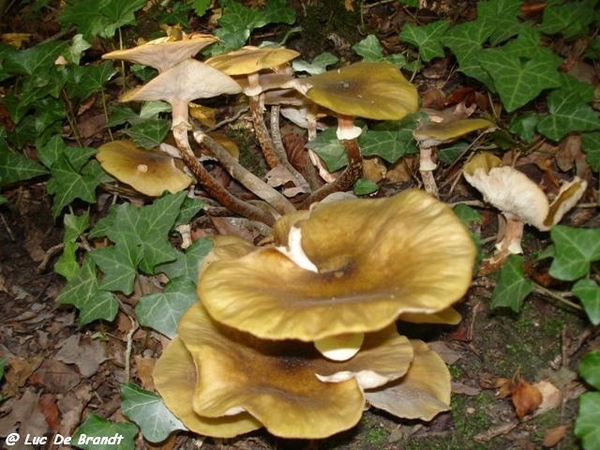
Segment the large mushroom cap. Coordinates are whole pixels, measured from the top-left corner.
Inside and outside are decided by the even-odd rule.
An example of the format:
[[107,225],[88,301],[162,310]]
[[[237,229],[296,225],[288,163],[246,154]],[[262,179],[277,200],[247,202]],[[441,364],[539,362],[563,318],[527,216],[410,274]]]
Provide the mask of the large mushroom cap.
[[[281,246],[291,246],[287,252],[274,248],[260,248],[243,256],[214,261],[204,269],[198,285],[199,297],[215,320],[263,338],[314,341],[331,336],[381,329],[395,321],[400,313],[417,312],[430,314],[443,310],[461,298],[469,287],[476,250],[468,233],[449,207],[421,191],[409,190],[391,198],[368,200],[346,200],[318,205],[304,221],[300,214],[276,228],[275,236]],[[317,271],[299,266],[293,259],[302,259],[302,252]],[[300,241],[295,243],[283,241],[290,235],[297,239],[297,228],[300,232]]]
[[139,148],[130,140],[108,142],[100,147],[96,157],[104,170],[122,182],[131,186],[139,192],[149,196],[158,197],[166,190],[171,193],[177,193],[191,185],[192,179],[176,167],[172,157],[163,152],[146,150]]
[[195,34],[187,38],[180,40],[173,40],[168,37],[159,38],[130,49],[118,50],[102,55],[102,59],[119,60],[124,60],[156,68],[161,72],[183,60],[193,56],[206,46],[217,41],[217,38],[211,35],[203,34]]
[[[274,435],[291,438],[322,438],[352,427],[360,419],[364,406],[363,389],[376,387],[405,375],[413,359],[413,346],[391,326],[381,331],[367,334],[361,352],[350,361],[341,363],[328,361],[317,352],[312,345],[295,341],[280,341],[260,340],[253,336],[219,325],[209,317],[202,305],[198,302],[183,315],[179,327],[179,336],[168,347],[154,373],[155,384],[168,406],[186,425],[207,428],[206,422],[224,420],[230,427],[232,422],[243,421],[239,428],[252,426],[245,413],[250,413]],[[221,430],[205,430],[204,434],[222,437]],[[182,343],[187,355],[181,355]]]
[[134,101],[155,101],[159,100],[170,101],[177,99],[188,101],[200,98],[209,98],[224,94],[236,94],[241,92],[240,86],[231,78],[215,68],[194,59],[185,59],[157,76],[144,85],[123,94],[119,100],[123,102]]
[[416,112],[418,108],[418,96],[416,87],[407,80],[396,67],[389,63],[362,62],[306,78],[294,80],[294,87],[316,103],[340,115],[378,120],[399,120],[408,114]]
[[300,54],[293,50],[282,47],[276,48],[260,48],[248,46],[235,51],[215,56],[208,59],[206,63],[228,75],[246,75],[258,72],[262,70],[274,68],[286,63],[299,56]]

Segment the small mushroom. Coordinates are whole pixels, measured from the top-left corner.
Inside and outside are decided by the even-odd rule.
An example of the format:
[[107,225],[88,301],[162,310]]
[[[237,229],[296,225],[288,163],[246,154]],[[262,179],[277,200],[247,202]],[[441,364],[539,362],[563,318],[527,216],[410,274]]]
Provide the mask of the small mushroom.
[[474,131],[486,129],[491,129],[495,127],[494,123],[484,119],[460,119],[440,122],[427,122],[422,124],[413,132],[413,136],[418,143],[420,152],[419,168],[426,192],[438,197],[438,190],[432,173],[437,167],[432,158],[433,149],[439,145],[452,142]]
[[[325,360],[310,344],[293,341],[263,340],[220,324],[212,320],[201,303],[197,302],[182,317],[176,337],[159,360],[154,373],[154,382],[166,404],[189,428],[207,435],[221,437],[235,425],[242,432],[249,431],[258,422],[274,435],[289,438],[323,438],[354,426],[360,419],[364,406],[363,390],[376,388],[405,375],[413,359],[413,347],[407,338],[399,335],[393,325],[377,332],[367,333],[361,351],[349,361],[341,363]],[[216,422],[221,428],[207,426]],[[257,422],[249,422],[249,414]]]
[[130,49],[118,50],[101,55],[103,59],[116,60],[123,60],[156,68],[159,72],[163,72],[178,63],[193,56],[205,47],[217,41],[217,38],[211,35],[203,34],[184,35],[182,40],[174,40],[168,36],[152,40],[136,47]]
[[304,211],[278,221],[274,227],[275,247],[258,248],[245,254],[212,262],[203,269],[198,285],[199,297],[213,318],[228,326],[251,333],[263,339],[295,339],[309,342],[350,333],[362,333],[382,328],[393,323],[401,313],[419,313],[434,314],[447,308],[463,296],[470,283],[475,254],[475,249],[468,232],[447,206],[420,190],[407,190],[391,198],[343,200],[317,205],[309,212]]
[[522,253],[521,243],[524,225],[528,224],[542,231],[548,231],[552,225],[557,224],[568,210],[572,208],[579,200],[587,187],[587,182],[576,176],[572,181],[563,183],[555,199],[550,203],[545,193],[530,179],[523,173],[512,167],[503,165],[499,158],[488,152],[483,152],[471,159],[463,168],[463,175],[470,184],[483,194],[485,200],[500,210],[507,222],[504,236],[501,241],[497,243],[499,261],[511,253]]
[[416,88],[407,80],[394,65],[386,63],[361,62],[309,77],[292,80],[288,85],[295,88],[315,103],[330,110],[337,118],[338,124],[336,135],[346,148],[349,162],[348,167],[335,183],[331,183],[315,193],[300,206],[307,206],[312,202],[322,199],[334,190],[348,190],[362,174],[362,159],[356,138],[362,133],[362,129],[354,125],[354,118],[359,117],[376,120],[399,120],[408,114],[416,112],[418,107],[418,96]]
[[137,147],[134,142],[127,140],[108,142],[100,147],[96,157],[104,170],[122,182],[127,184],[143,194],[154,197],[158,197],[165,191],[175,193],[185,189],[191,184],[192,179],[175,166],[173,158],[165,153],[160,151],[145,150]]

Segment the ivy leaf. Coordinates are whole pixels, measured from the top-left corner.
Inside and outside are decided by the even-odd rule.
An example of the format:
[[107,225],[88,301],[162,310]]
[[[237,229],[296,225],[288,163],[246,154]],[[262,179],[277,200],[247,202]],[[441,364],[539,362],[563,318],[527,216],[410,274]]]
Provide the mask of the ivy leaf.
[[477,3],[477,16],[479,20],[489,21],[495,25],[495,29],[490,38],[491,45],[495,45],[519,33],[521,29],[521,25],[518,19],[520,12],[521,0],[489,0]]
[[600,229],[581,229],[558,225],[552,227],[550,234],[555,248],[555,257],[549,270],[549,274],[556,279],[567,281],[575,280],[584,276],[590,271],[590,266],[591,262],[600,260]]
[[375,182],[371,180],[362,178],[357,180],[353,187],[354,194],[358,196],[371,194],[379,190],[379,185]]
[[193,304],[198,300],[195,282],[191,279],[183,276],[169,280],[162,293],[155,293],[142,296],[136,306],[136,314],[141,325],[152,328],[170,338],[173,338],[177,332],[177,326],[182,314]]
[[153,443],[161,442],[167,438],[172,431],[181,430],[187,430],[186,426],[170,412],[164,404],[160,397],[131,383],[121,384],[121,410],[123,414],[139,426],[145,439]]
[[594,132],[592,133],[582,133],[582,148],[586,155],[587,161],[591,169],[595,172],[600,172],[600,132]]
[[3,68],[13,74],[19,74],[32,76],[37,74],[48,75],[48,69],[55,67],[55,59],[67,48],[68,43],[64,41],[54,41],[36,45],[28,49],[17,52],[9,53],[3,62]]
[[546,34],[552,34],[561,33],[565,39],[570,39],[577,36],[581,36],[587,33],[589,26],[594,20],[595,14],[593,2],[581,1],[571,1],[562,5],[550,3],[544,10],[542,22],[539,29]]
[[[138,432],[137,428],[134,424],[125,422],[114,423],[104,419],[97,415],[91,414],[72,436],[71,445],[86,450],[135,450],[134,440]],[[107,443],[101,443],[101,437],[107,437]]]
[[171,279],[182,276],[195,283],[198,278],[198,268],[208,253],[212,250],[213,244],[211,240],[202,238],[194,241],[190,247],[186,249],[185,253],[179,252],[175,261],[159,265],[155,268],[156,272],[163,272]]
[[353,46],[351,47],[358,55],[362,57],[364,61],[380,61],[384,59],[383,48],[378,39],[375,35],[369,34],[368,36]]
[[332,127],[325,130],[317,135],[316,139],[307,143],[306,147],[314,151],[324,162],[330,172],[334,172],[346,166],[348,163],[347,155],[343,146],[336,136],[335,128]]
[[548,96],[547,102],[548,108],[550,114],[541,118],[538,124],[538,131],[543,135],[555,141],[562,139],[569,132],[600,130],[600,120],[594,111],[586,102],[594,101],[593,87],[587,83],[581,82],[570,76],[564,76],[562,79],[562,87],[551,92]]
[[557,69],[561,63],[561,59],[554,55],[541,59],[533,59],[523,62],[522,59],[507,53],[501,49],[488,49],[481,53],[480,62],[483,68],[488,71],[494,82],[495,87],[507,112],[512,112],[537,97],[543,90],[560,86],[560,75]]
[[157,147],[162,142],[163,142],[171,127],[171,123],[164,119],[157,118],[155,119],[149,119],[136,123],[129,128],[122,130],[122,133],[132,138],[133,141],[139,146],[148,149]]
[[10,151],[4,144],[6,137],[5,129],[0,129],[0,184],[8,184],[23,180],[25,180],[49,173],[44,167],[32,160],[20,154]]
[[100,288],[109,291],[119,291],[126,295],[130,295],[133,291],[135,278],[137,274],[137,268],[141,260],[142,255],[135,243],[135,239],[124,240],[124,244],[115,246],[98,249],[89,254],[98,266],[104,275],[100,284]]
[[600,287],[594,280],[588,279],[581,279],[574,284],[571,291],[575,296],[579,298],[583,305],[587,315],[594,326],[600,324]]
[[495,30],[493,23],[488,20],[477,20],[456,25],[445,33],[443,44],[451,50],[456,57],[459,64],[459,70],[468,76],[476,79],[490,87],[494,86],[492,80],[488,72],[481,67],[479,59],[482,49],[482,45],[492,35]]
[[581,439],[583,450],[592,450],[600,448],[600,427],[597,426],[600,421],[600,392],[590,392],[583,394],[580,398],[579,409],[574,432],[577,437]]
[[96,267],[92,259],[89,254],[84,257],[83,264],[79,271],[74,277],[69,280],[56,299],[59,304],[72,304],[80,310],[79,321],[80,325],[85,325],[99,319],[110,321],[114,319],[118,311],[118,303],[115,297],[110,292],[104,291],[99,288],[96,272]]
[[502,50],[508,54],[521,58],[530,59],[543,59],[554,53],[546,46],[541,45],[541,33],[530,24],[523,24],[517,37],[509,42],[502,46]]
[[71,67],[69,79],[65,86],[68,97],[72,99],[85,100],[93,93],[101,89],[104,85],[116,72],[111,61],[105,61],[99,65],[77,66]]
[[379,156],[393,164],[406,154],[416,153],[418,149],[412,134],[416,126],[416,122],[413,116],[399,121],[388,121],[377,124],[359,137],[361,152],[362,156]]
[[511,122],[509,126],[509,131],[514,134],[518,135],[520,138],[526,142],[531,143],[536,134],[537,126],[539,122],[540,116],[532,112],[529,112],[514,118]]
[[501,268],[496,286],[493,291],[491,299],[491,308],[507,307],[516,312],[520,312],[523,300],[533,291],[534,286],[532,281],[526,278],[524,270],[522,257],[518,255],[509,255]]
[[411,23],[406,24],[399,36],[401,40],[408,42],[418,47],[421,59],[427,63],[434,58],[444,56],[444,52],[441,41],[450,26],[449,20],[440,20],[423,26],[418,26]]
[[328,52],[323,52],[314,58],[311,63],[304,60],[296,60],[292,61],[292,66],[295,72],[300,72],[304,71],[312,75],[314,75],[325,72],[327,70],[327,66],[337,63],[339,60],[339,58],[332,54]]
[[600,390],[600,351],[594,351],[585,355],[582,359],[578,370],[579,374],[589,385],[594,387],[595,389]]
[[63,251],[54,266],[55,271],[67,279],[67,281],[73,278],[79,270],[79,266],[76,257],[76,253],[78,246],[76,242],[79,237],[89,226],[89,213],[87,212],[80,216],[73,214],[65,214],[63,219],[65,230],[63,238],[64,247]]

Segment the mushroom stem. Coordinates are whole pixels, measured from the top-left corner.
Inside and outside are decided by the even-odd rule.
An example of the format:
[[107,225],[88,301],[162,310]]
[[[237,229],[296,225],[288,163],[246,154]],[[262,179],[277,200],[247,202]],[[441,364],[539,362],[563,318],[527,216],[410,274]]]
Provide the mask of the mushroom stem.
[[188,126],[187,122],[179,122],[173,126],[172,130],[177,146],[181,152],[182,159],[186,165],[197,179],[200,184],[206,189],[208,193],[224,206],[232,211],[250,219],[259,221],[271,226],[275,223],[274,217],[261,209],[239,199],[234,196],[229,192],[213,177],[209,173],[198,160],[191,149],[188,138]]
[[363,171],[362,158],[357,140],[352,139],[341,141],[345,148],[348,159],[348,165],[342,174],[333,182],[323,186],[312,194],[299,205],[299,209],[307,209],[311,204],[321,200],[334,192],[349,190],[362,175]]
[[514,215],[509,213],[504,213],[503,215],[506,220],[506,223],[503,237],[496,245],[498,253],[502,258],[510,254],[519,254],[523,252],[521,245],[521,242],[524,230],[524,222]]
[[219,161],[231,176],[256,195],[271,205],[282,214],[290,213],[297,210],[284,196],[247,170],[241,165],[220,145],[201,130],[195,129],[193,133],[194,139],[201,145],[207,148]]
[[425,191],[430,194],[436,198],[438,198],[439,194],[437,186],[435,179],[433,175],[433,171],[437,166],[433,161],[431,157],[433,149],[429,147],[420,146],[420,152],[419,169]]

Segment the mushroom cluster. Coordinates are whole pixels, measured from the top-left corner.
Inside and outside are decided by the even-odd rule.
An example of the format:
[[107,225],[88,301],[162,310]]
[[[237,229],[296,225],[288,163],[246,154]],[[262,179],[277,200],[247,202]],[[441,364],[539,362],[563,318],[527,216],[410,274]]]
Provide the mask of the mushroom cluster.
[[347,199],[316,204],[311,209],[282,216],[274,225],[272,245],[257,247],[236,237],[216,237],[214,248],[201,265],[198,285],[199,301],[182,316],[177,334],[160,357],[154,372],[155,385],[168,407],[192,432],[215,437],[232,437],[264,426],[273,435],[288,438],[323,438],[355,426],[367,404],[404,418],[428,420],[450,407],[450,375],[443,361],[422,341],[410,340],[398,333],[395,321],[455,323],[458,315],[450,306],[464,295],[470,283],[476,250],[467,231],[448,206],[419,190],[408,190],[388,199]]

